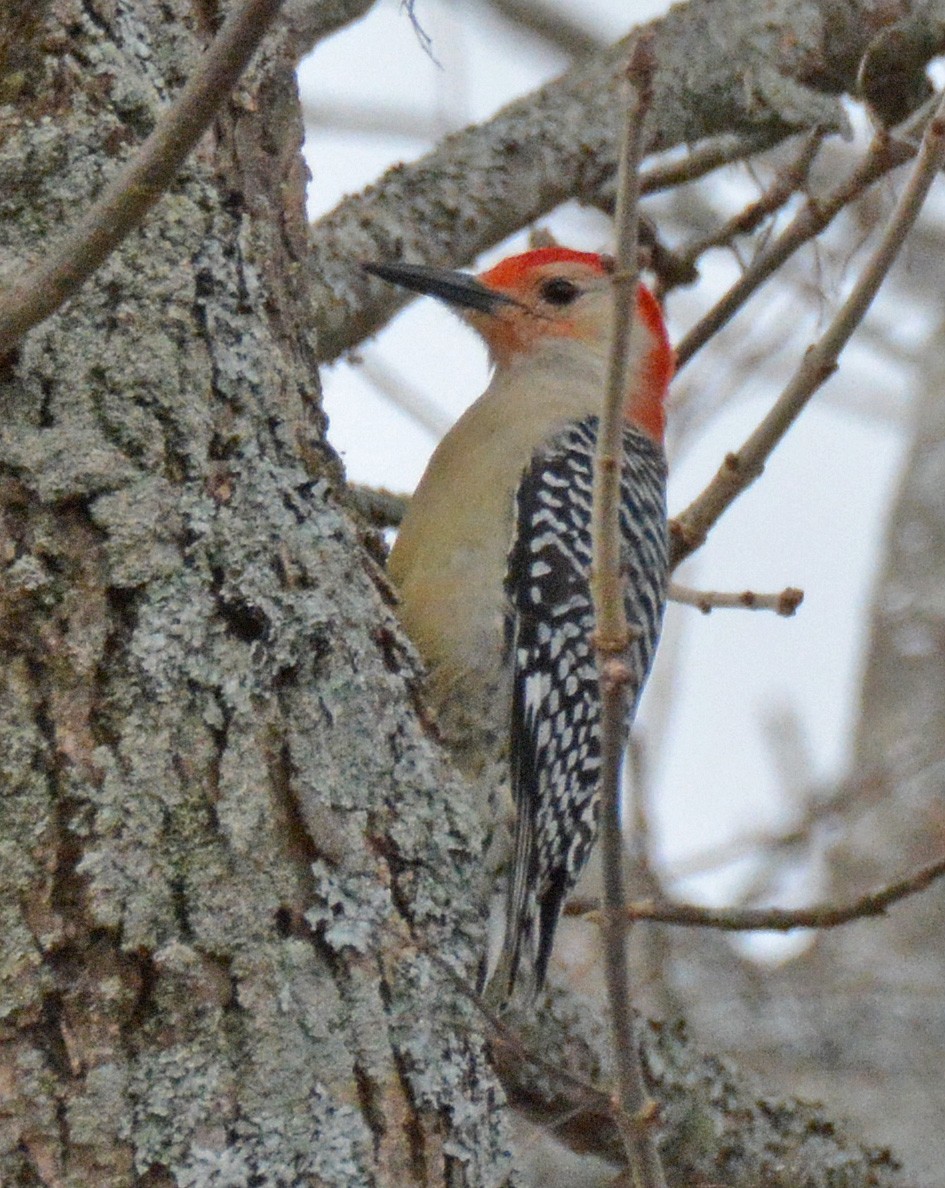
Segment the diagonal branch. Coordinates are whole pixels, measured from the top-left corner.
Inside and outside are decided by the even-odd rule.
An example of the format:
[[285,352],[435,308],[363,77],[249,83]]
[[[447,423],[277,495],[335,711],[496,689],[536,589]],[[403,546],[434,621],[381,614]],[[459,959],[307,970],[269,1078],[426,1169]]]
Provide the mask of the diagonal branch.
[[134,157],[125,164],[78,223],[53,248],[48,257],[0,292],[0,357],[9,354],[23,334],[59,309],[85,282],[137,226],[173,181],[175,175],[242,73],[284,0],[245,0],[225,22],[183,90]]
[[[777,212],[807,183],[811,167],[823,141],[823,135],[818,129],[805,137],[796,156],[778,171],[768,189],[757,199],[713,231],[693,242],[683,249],[674,251],[675,265],[682,270],[693,269],[703,253],[714,247],[730,246],[736,238],[754,232],[763,221]],[[687,356],[677,352],[677,363]]]
[[[691,148],[683,158],[669,161],[658,161],[640,175],[641,194],[657,192],[696,181],[715,169],[740,161],[771,148],[778,138],[771,130],[761,130],[741,136],[726,134],[711,138]],[[607,214],[613,214],[612,203],[601,203],[601,207]]]
[[880,287],[918,215],[933,180],[945,161],[945,98],[943,94],[926,129],[912,172],[880,241],[854,287],[820,340],[808,350],[797,372],[765,418],[737,452],[728,454],[716,475],[702,494],[673,522],[672,561],[673,567],[702,545],[710,529],[736,498],[762,474],[764,463],[816,391],[836,369],[838,357],[865,314]]
[[[571,197],[596,205],[613,192],[620,115],[612,97],[629,47],[627,40],[579,64],[560,78],[504,108],[488,121],[455,134],[417,162],[396,166],[363,193],[347,199],[312,227],[312,308],[320,358],[328,362],[376,331],[404,302],[367,285],[352,262],[364,258],[403,258],[436,265],[462,265]],[[835,96],[856,89],[855,68],[878,31],[923,9],[921,0],[902,0],[893,7],[884,0],[858,0],[856,19],[839,20],[834,0],[796,0],[775,10],[754,0],[690,0],[641,30],[653,36],[657,70],[645,148],[654,153],[728,134],[753,145],[772,145],[799,131],[842,127],[843,117]],[[706,34],[724,27],[725,37]]]
[[757,289],[778,272],[785,262],[803,246],[822,232],[842,210],[893,169],[909,160],[914,154],[913,147],[903,140],[895,139],[884,131],[875,137],[866,155],[848,177],[826,196],[809,199],[784,231],[754,259],[728,291],[684,337],[677,347],[677,374],[699,350],[735,316]]
[[601,41],[590,32],[585,26],[571,18],[563,9],[534,0],[488,0],[489,6],[516,28],[524,30],[566,54],[577,58],[589,56],[603,48]]

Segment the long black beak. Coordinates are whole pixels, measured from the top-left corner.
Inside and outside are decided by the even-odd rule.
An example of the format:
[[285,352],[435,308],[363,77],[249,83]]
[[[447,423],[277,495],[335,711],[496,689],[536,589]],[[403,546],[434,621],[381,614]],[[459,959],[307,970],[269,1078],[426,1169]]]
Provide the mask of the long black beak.
[[370,274],[415,292],[432,296],[453,306],[488,314],[495,312],[498,307],[508,304],[517,305],[515,299],[487,287],[471,274],[421,265],[362,262],[361,267]]

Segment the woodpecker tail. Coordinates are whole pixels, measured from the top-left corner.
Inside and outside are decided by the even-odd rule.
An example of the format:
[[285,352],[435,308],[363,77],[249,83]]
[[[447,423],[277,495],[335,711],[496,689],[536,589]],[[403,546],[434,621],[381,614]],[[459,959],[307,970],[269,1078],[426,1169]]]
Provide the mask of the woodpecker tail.
[[[501,953],[489,981],[488,999],[498,1007],[507,1004],[518,986],[529,1003],[543,990],[561,909],[593,844],[597,817],[596,804],[591,804],[587,819],[591,830],[576,855],[577,873],[567,861],[550,862],[548,856],[562,835],[571,857],[575,857],[575,841],[580,835],[573,822],[552,820],[537,810],[549,797],[549,773],[540,753],[528,746],[517,745],[518,740],[513,736],[510,759],[510,780],[519,798],[507,886]],[[527,685],[519,680],[513,698],[513,719],[518,721],[533,717],[520,702]],[[519,619],[513,626],[511,645],[514,653],[521,642]],[[521,794],[526,788],[537,792],[538,796],[526,797]]]
[[508,1003],[517,988],[530,1003],[544,987],[558,921],[568,887],[563,879],[560,885],[549,890],[541,902],[528,894],[519,905],[511,898],[503,905],[502,936],[501,947],[489,962],[483,980],[487,987],[486,996],[492,1005],[502,1007]]
[[562,878],[561,885],[549,890],[540,902],[530,897],[525,902],[515,918],[507,920],[503,952],[497,970],[495,979],[505,1000],[509,1000],[517,984],[523,986],[529,1000],[539,994],[544,987],[558,922],[568,888]]

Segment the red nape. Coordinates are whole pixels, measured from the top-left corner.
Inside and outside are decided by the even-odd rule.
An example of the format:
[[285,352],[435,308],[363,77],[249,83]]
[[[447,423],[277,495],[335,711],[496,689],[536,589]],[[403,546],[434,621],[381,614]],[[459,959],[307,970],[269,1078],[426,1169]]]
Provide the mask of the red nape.
[[650,346],[641,360],[641,370],[629,389],[625,410],[626,419],[645,432],[657,443],[663,443],[665,424],[665,398],[674,369],[674,353],[670,344],[660,306],[650,291],[642,283],[638,288],[636,316],[648,332]]
[[664,392],[675,372],[675,353],[671,345],[660,304],[647,287],[641,284],[638,289],[637,300],[637,314],[650,332],[655,344],[648,360],[651,382]]

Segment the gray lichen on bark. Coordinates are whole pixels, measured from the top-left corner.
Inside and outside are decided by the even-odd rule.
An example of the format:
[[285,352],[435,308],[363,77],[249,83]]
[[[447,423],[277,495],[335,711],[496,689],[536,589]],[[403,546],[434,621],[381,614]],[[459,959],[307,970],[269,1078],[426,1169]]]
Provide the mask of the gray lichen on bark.
[[[9,1183],[237,1184],[503,1181],[507,1165],[493,1082],[465,1002],[422,956],[427,943],[468,969],[479,949],[479,823],[470,793],[442,763],[430,732],[410,713],[416,664],[398,635],[383,583],[339,503],[340,468],[326,447],[304,301],[308,277],[298,114],[288,36],[274,37],[153,217],[71,302],[4,361],[2,380],[2,696],[2,1064],[9,1122],[0,1151],[0,1178]],[[93,195],[112,166],[147,132],[201,49],[189,6],[126,9],[62,2],[46,18],[43,84],[4,114],[2,272],[11,276]]]

